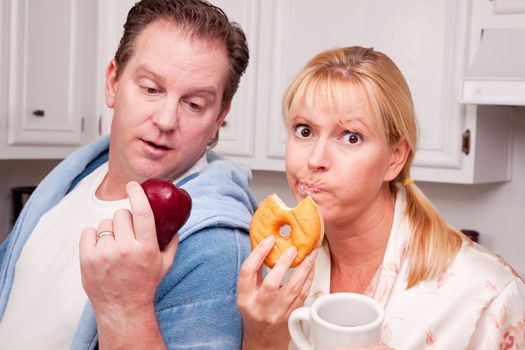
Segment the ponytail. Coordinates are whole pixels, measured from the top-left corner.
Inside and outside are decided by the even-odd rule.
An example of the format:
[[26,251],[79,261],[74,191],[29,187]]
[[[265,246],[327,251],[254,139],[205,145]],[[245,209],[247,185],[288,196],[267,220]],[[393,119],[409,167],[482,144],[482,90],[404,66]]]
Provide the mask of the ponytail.
[[409,251],[409,274],[407,284],[407,289],[413,287],[419,282],[434,278],[446,270],[459,251],[464,240],[469,239],[458,230],[448,225],[444,219],[429,200],[414,183],[409,183],[404,186],[406,190],[406,214],[413,230],[411,240]]

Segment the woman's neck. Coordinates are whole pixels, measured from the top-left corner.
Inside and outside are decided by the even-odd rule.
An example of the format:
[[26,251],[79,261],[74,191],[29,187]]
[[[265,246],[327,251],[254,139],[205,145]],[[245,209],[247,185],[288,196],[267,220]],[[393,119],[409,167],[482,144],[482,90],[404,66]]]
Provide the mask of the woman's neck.
[[391,196],[388,200],[380,201],[373,206],[368,208],[366,212],[360,214],[357,218],[342,225],[333,226],[328,224],[326,234],[330,249],[331,263],[331,289],[344,289],[332,291],[349,291],[360,292],[366,288],[382,262],[392,227],[395,204],[395,197]]

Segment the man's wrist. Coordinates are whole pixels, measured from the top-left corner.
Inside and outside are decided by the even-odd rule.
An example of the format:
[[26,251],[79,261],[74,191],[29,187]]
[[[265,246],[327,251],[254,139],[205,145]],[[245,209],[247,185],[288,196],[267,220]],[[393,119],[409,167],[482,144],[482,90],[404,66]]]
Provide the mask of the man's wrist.
[[99,337],[99,345],[100,349],[132,349],[136,348],[159,349],[166,349],[160,330],[156,316],[153,304],[151,306],[126,308],[125,310],[105,310],[104,312],[96,313],[97,325]]

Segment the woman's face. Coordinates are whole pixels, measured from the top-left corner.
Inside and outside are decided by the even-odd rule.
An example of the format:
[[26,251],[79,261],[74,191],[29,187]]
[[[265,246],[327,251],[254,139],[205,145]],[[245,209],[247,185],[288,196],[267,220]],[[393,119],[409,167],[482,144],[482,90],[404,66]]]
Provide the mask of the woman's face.
[[320,207],[325,223],[329,225],[343,225],[362,217],[368,210],[379,211],[386,198],[391,198],[387,183],[396,177],[401,169],[398,163],[404,156],[399,148],[388,143],[382,126],[365,99],[355,88],[351,88],[349,94],[345,94],[345,99],[334,109],[330,103],[330,96],[319,97],[315,106],[308,108],[304,105],[300,106],[288,125],[288,140],[286,150],[286,166],[288,182],[294,197],[298,201],[310,195]]

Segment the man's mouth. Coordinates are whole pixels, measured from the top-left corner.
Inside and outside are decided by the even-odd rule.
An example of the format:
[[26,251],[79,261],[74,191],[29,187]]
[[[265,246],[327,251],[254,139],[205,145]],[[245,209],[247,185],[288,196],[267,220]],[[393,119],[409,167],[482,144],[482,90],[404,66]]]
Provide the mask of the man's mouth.
[[162,145],[154,143],[149,141],[143,140],[143,142],[144,142],[151,147],[155,148],[156,149],[163,150],[168,151],[166,150],[171,150],[172,148]]

